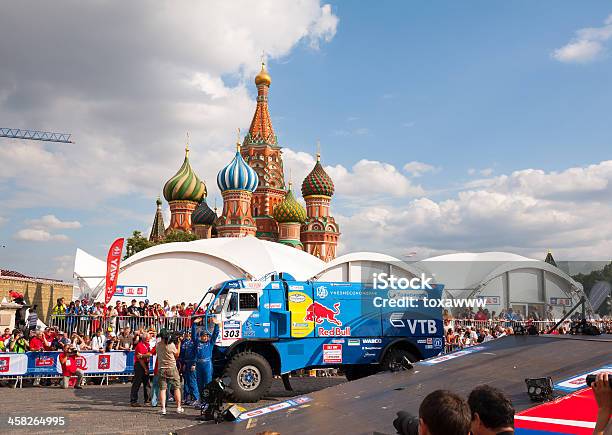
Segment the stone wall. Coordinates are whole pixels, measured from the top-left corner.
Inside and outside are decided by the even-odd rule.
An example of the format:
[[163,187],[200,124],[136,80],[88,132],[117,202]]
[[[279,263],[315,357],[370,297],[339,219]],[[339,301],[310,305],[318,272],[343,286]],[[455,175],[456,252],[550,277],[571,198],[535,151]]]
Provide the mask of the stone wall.
[[38,316],[43,322],[48,323],[52,309],[58,298],[63,297],[67,302],[72,299],[73,289],[73,285],[65,282],[41,281],[26,279],[14,279],[2,276],[0,279],[0,300],[5,297],[9,301],[8,292],[11,290],[24,294],[25,302],[31,305],[37,305]]

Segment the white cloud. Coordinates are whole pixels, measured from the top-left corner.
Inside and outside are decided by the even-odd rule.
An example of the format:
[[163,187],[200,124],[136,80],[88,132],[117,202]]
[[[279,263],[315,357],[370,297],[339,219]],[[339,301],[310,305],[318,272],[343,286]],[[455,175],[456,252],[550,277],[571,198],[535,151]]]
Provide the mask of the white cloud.
[[491,168],[486,168],[479,171],[481,175],[488,177],[489,176],[493,174],[494,170]]
[[29,228],[30,229],[23,229],[17,232],[14,237],[16,240],[29,241],[43,242],[54,241],[66,241],[70,239],[67,236],[62,234],[52,234],[45,230]]
[[[0,149],[0,182],[16,186],[3,199],[3,207],[26,208],[32,205],[93,209],[129,195],[154,197],[182,163],[185,132],[191,132],[191,163],[198,175],[206,181],[212,197],[216,194],[215,174],[231,157],[237,127],[248,128],[255,107],[253,78],[260,66],[259,59],[263,49],[270,60],[285,58],[300,44],[316,48],[335,37],[338,21],[331,7],[314,0],[291,2],[276,0],[217,2],[185,1],[181,2],[159,1],[153,9],[140,0],[124,4],[110,2],[92,3],[59,0],[52,5],[23,0],[4,8],[0,16],[0,52],[13,60],[3,66],[0,78],[0,118],[8,125],[71,132],[77,144],[50,144],[15,141]],[[18,24],[23,16],[30,16],[28,29]],[[270,104],[274,110],[274,82],[270,92]],[[37,59],[45,65],[43,72],[32,60]],[[113,22],[113,33],[108,35],[107,22]],[[275,70],[273,61],[268,67],[273,78]]]
[[74,268],[74,255],[66,255],[60,256],[54,258],[58,266],[55,271],[56,275],[68,279],[72,276]]
[[34,219],[27,221],[28,225],[34,228],[39,229],[72,229],[81,228],[81,223],[77,221],[62,221],[54,215],[46,215],[38,219]]
[[349,250],[377,250],[401,256],[408,251],[416,251],[419,257],[447,252],[501,250],[542,258],[549,247],[563,259],[592,260],[607,259],[612,251],[612,227],[606,217],[612,215],[612,160],[589,166],[570,168],[558,173],[532,169],[524,170],[467,185],[454,197],[437,201],[426,197],[416,198],[404,205],[388,202],[373,207],[366,203],[349,216],[336,214],[343,234],[343,246]]
[[[422,195],[426,192],[420,185],[415,185],[393,165],[387,163],[362,159],[350,168],[340,165],[328,166],[324,165],[325,170],[333,180],[337,197],[341,198],[348,197],[352,198],[373,195],[377,197],[412,197]],[[296,152],[288,148],[283,148],[283,155],[284,167],[287,174],[291,171],[292,176],[295,186],[299,189],[303,180],[315,165],[315,158],[306,152]]]
[[0,226],[4,225],[7,221],[8,223],[8,218],[7,218],[0,216]]
[[606,42],[612,38],[612,14],[605,21],[603,27],[581,29],[576,32],[576,37],[566,45],[554,51],[551,55],[559,61],[564,62],[586,63],[600,58],[604,52]]
[[403,169],[414,177],[419,177],[429,172],[435,172],[439,171],[439,168],[429,164],[421,162],[416,161],[412,161],[404,165]]

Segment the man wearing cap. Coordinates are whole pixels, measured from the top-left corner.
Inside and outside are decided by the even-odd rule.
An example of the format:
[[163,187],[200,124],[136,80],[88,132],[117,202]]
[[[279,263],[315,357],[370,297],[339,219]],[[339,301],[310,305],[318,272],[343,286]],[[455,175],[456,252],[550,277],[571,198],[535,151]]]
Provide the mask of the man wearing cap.
[[[212,361],[212,354],[219,332],[218,320],[213,317],[208,318],[210,323],[214,323],[214,327],[211,336],[208,330],[208,326],[201,329],[198,334],[197,325],[202,323],[202,316],[194,319],[191,332],[194,351],[195,361],[192,365],[192,370],[195,369],[199,394],[201,395],[206,385],[212,381],[213,370]],[[201,403],[194,403],[194,406],[199,407]]]
[[134,299],[132,299],[131,304],[127,309],[127,314],[130,318],[130,326],[133,331],[136,331],[137,327],[137,318],[139,315],[139,307],[135,304],[138,302]]

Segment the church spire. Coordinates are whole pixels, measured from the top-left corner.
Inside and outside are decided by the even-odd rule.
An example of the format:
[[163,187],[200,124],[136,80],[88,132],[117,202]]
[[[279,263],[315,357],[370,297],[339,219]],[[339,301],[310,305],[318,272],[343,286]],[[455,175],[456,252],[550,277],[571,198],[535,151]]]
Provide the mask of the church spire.
[[277,147],[278,143],[272,124],[268,107],[268,93],[271,82],[271,78],[266,68],[265,63],[262,59],[261,70],[255,78],[255,82],[258,92],[256,109],[250,126],[249,131],[244,140],[244,146],[255,145],[267,145]]

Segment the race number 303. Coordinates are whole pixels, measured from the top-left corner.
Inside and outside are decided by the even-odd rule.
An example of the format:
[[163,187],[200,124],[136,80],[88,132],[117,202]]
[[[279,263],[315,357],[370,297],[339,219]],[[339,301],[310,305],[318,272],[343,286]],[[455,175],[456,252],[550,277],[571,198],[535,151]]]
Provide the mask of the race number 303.
[[241,322],[236,320],[231,320],[223,322],[223,330],[222,339],[237,339],[241,337]]

